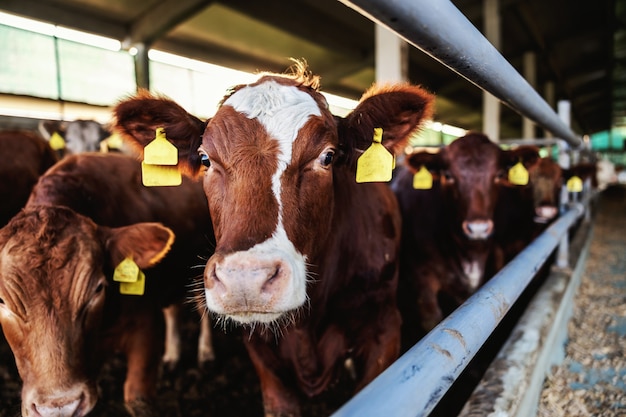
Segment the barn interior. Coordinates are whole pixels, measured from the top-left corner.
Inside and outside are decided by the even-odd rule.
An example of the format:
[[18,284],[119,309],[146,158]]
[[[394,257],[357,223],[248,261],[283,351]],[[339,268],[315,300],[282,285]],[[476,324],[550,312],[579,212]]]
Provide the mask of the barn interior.
[[[69,74],[63,53],[34,49],[29,59],[6,59],[0,72],[3,108],[16,107],[19,99],[33,97],[63,102],[66,107],[85,103],[106,108],[119,97],[98,98],[97,83],[117,84],[111,91],[132,91],[136,86],[160,88],[145,52],[155,50],[248,72],[265,71],[283,72],[290,64],[289,58],[305,58],[314,72],[321,75],[323,91],[356,100],[376,79],[376,24],[337,0],[251,1],[163,0],[5,0],[0,6],[2,12],[106,37],[116,41],[121,54],[135,53],[125,81],[113,78],[107,81],[100,74],[79,86],[85,94],[74,97],[69,92],[78,81],[77,72],[93,72],[84,53],[79,60],[85,67]],[[624,0],[603,0],[596,2],[553,0],[499,0],[490,4],[496,8],[500,52],[529,82],[554,109],[562,99],[571,103],[571,127],[578,135],[590,135],[594,147],[600,150],[622,150],[626,115],[626,41]],[[411,82],[423,85],[438,96],[435,121],[467,130],[484,130],[483,93],[481,89],[417,48],[408,46],[405,77]],[[455,0],[454,5],[483,33],[488,22],[485,0]],[[501,106],[499,134],[501,140],[523,137],[522,116],[506,106]],[[32,78],[43,78],[31,71],[16,70],[16,65],[43,66],[58,74],[49,76],[48,91],[38,95],[33,89],[16,87],[16,77],[24,84],[32,84]],[[189,95],[189,83],[170,73],[166,94]],[[544,129],[534,128],[534,137],[544,137]],[[3,43],[15,42],[15,36],[5,34]],[[440,30],[446,30],[446,21],[442,18]],[[51,36],[62,40],[63,34]],[[9,47],[9,54],[17,54]]]
[[[209,117],[228,87],[259,71],[284,72],[291,64],[290,58],[305,58],[313,71],[321,76],[323,90],[334,95],[337,111],[346,110],[377,79],[376,24],[339,0],[249,0],[3,0],[0,4],[0,40],[5,56],[0,66],[0,127],[35,127],[40,119],[70,120],[92,118],[106,124],[112,105],[141,86],[170,96],[199,117]],[[626,165],[626,0],[571,1],[563,0],[455,0],[451,1],[482,33],[487,29],[486,4],[497,7],[501,54],[555,110],[562,101],[570,104],[571,128],[594,150],[620,165]],[[214,415],[199,409],[210,401],[215,415],[238,415],[261,414],[260,396],[255,377],[242,349],[231,351],[230,335],[217,335],[218,354],[231,354],[233,359],[219,363],[204,373],[192,368],[162,386],[160,404],[173,415],[183,409],[183,415]],[[418,48],[407,45],[406,79],[436,93],[435,133],[422,139],[428,145],[445,143],[468,130],[483,131],[486,121],[484,110],[485,93],[479,87]],[[524,131],[523,117],[510,107],[500,105],[499,140],[504,143],[523,138],[543,138],[549,133],[537,125],[530,134]],[[0,411],[0,417],[18,414],[19,385],[13,368],[11,385],[1,385],[12,407]],[[101,415],[126,416],[119,403],[120,388],[109,382],[102,401],[119,411]],[[345,398],[325,398],[328,409],[316,403],[309,403],[309,415],[326,415],[344,402]],[[117,361],[110,369],[119,376],[123,365]],[[442,15],[439,30],[446,31],[449,24]],[[227,369],[233,379],[226,381],[222,376]],[[102,37],[88,40],[84,33]],[[190,325],[187,335],[197,330]]]

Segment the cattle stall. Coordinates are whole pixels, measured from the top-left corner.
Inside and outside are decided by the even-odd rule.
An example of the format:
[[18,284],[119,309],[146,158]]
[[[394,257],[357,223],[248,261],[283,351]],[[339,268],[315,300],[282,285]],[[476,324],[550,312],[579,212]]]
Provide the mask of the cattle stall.
[[[338,411],[334,415],[400,415],[427,415],[463,372],[488,338],[530,283],[534,274],[550,260],[550,255],[558,245],[564,263],[556,280],[551,278],[552,293],[542,289],[542,294],[556,294],[564,280],[575,284],[573,277],[580,269],[585,257],[578,256],[577,245],[572,243],[574,250],[570,252],[568,234],[579,223],[582,216],[589,213],[587,197],[585,202],[568,204],[560,220],[556,223],[456,312],[440,325],[376,381]],[[465,18],[441,2],[416,1],[406,7],[428,8],[428,13],[422,12],[416,13],[427,17],[433,12],[431,27],[439,27],[434,20],[448,14],[455,17],[450,19],[451,26],[459,27],[462,34],[446,34],[450,39],[428,39],[423,32],[419,40],[411,40],[412,35],[406,35],[408,40],[500,99],[554,133],[559,139],[552,140],[565,150],[568,144],[575,146],[581,142],[522,78],[487,44],[477,41],[476,35],[468,36],[464,30],[476,30],[465,22],[453,20]],[[210,382],[218,387],[213,394],[216,403],[222,403],[225,396],[230,395],[239,403],[233,412],[261,415],[259,403],[252,408],[244,408],[240,393],[233,394],[223,380],[223,374],[215,371],[228,366],[226,361],[217,364],[204,375],[194,369],[185,372],[185,377],[164,384],[170,391],[185,392],[180,396],[192,404],[201,395],[195,381]],[[245,369],[249,364],[237,365],[245,354],[236,347],[233,353],[239,356],[234,365],[241,379],[238,385],[247,386],[242,394],[255,398],[259,396],[255,381]],[[361,2],[360,7],[369,11],[371,7],[394,8],[396,4],[384,0]],[[404,8],[398,15],[409,16],[408,20],[423,22],[422,17],[416,18]],[[573,272],[569,271],[568,258],[579,258]],[[224,343],[225,337],[220,334],[218,342],[229,348],[233,346],[232,339]],[[159,401],[172,400],[173,395],[165,394]],[[450,44],[459,46],[447,56]],[[437,31],[426,29],[427,35],[438,35]],[[567,288],[570,298],[574,287],[570,284]],[[563,336],[551,334],[550,338],[557,340]],[[558,316],[568,315],[559,308]],[[387,23],[381,16],[376,21]],[[402,34],[411,33],[404,30],[397,30]],[[214,415],[200,414],[195,409],[193,415]],[[388,21],[396,21],[395,17],[389,17]],[[472,46],[461,45],[462,40]],[[341,0],[352,7],[359,2],[352,4]],[[497,74],[496,82],[490,78]],[[472,52],[465,57],[465,51]],[[393,30],[395,24],[389,23]],[[228,338],[233,339],[231,331]]]
[[[557,294],[562,303],[558,305],[550,323],[543,324],[548,330],[541,329],[541,341],[536,342],[535,348],[546,348],[539,361],[546,368],[552,354],[548,350],[564,341],[568,312],[585,257],[584,249],[571,257],[569,250],[569,233],[588,209],[588,194],[584,200],[587,204],[565,202],[560,218],[462,305],[429,333],[370,384],[332,415],[336,417],[393,415],[398,416],[422,416],[429,415],[497,327],[554,250],[558,247],[559,278],[550,277],[540,292],[552,295]],[[422,0],[408,1],[366,0],[340,0],[341,2],[391,30],[408,42],[483,89],[491,93],[519,113],[529,118],[555,135],[563,155],[569,146],[576,148],[583,142],[521,76],[462,14],[451,2]],[[535,387],[524,385],[531,394],[526,396],[522,410],[527,413],[535,408],[544,374],[537,370],[538,375],[525,375],[517,383],[532,381]],[[568,289],[555,291],[555,280]],[[568,257],[576,261],[575,268],[569,268]],[[568,275],[564,285],[562,274]],[[446,20],[445,31],[440,24]],[[532,365],[533,371],[540,368],[536,365]]]

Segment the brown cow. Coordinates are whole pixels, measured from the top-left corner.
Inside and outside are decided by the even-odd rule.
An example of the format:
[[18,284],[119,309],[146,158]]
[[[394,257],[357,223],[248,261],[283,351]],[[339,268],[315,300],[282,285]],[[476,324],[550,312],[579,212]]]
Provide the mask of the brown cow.
[[0,227],[4,226],[26,204],[29,195],[38,178],[51,166],[57,161],[56,155],[45,140],[32,132],[19,130],[0,131],[0,148],[2,152],[2,161],[0,165]]
[[511,185],[501,188],[496,210],[495,221],[495,239],[502,250],[505,264],[511,260],[544,230],[555,219],[559,212],[559,204],[562,181],[561,176],[561,167],[550,158],[539,158],[538,149],[534,147],[519,147],[514,152],[519,153],[524,152],[529,181],[524,185]]
[[[456,140],[436,153],[420,152],[406,156],[407,167],[398,173],[392,186],[398,198],[403,218],[403,233],[399,295],[399,302],[404,319],[403,334],[405,347],[409,347],[477,289],[492,275],[503,266],[502,252],[494,245],[494,216],[501,185],[507,182],[507,171],[515,163],[526,158],[523,153],[502,150],[485,136],[477,133],[470,133]],[[413,189],[413,177],[423,166],[434,176],[432,189]]]
[[[183,297],[195,274],[189,268],[199,263],[198,255],[206,255],[212,247],[210,220],[201,184],[186,180],[181,187],[146,188],[141,184],[140,164],[133,158],[116,154],[81,154],[65,158],[41,177],[24,209],[0,233],[0,319],[6,338],[14,352],[19,373],[23,380],[22,411],[23,416],[84,416],[96,403],[96,377],[105,355],[119,351],[127,357],[128,367],[124,390],[126,406],[136,415],[148,413],[150,400],[156,394],[156,383],[163,347],[163,315],[160,308]],[[120,294],[120,284],[111,280],[114,268],[128,256],[141,268],[151,268],[145,271],[146,290],[143,296]]]
[[533,188],[534,217],[535,223],[546,225],[555,219],[559,213],[560,197],[563,182],[562,175],[562,169],[556,162],[549,157],[545,157],[540,159],[538,163],[529,168],[530,182]]
[[318,90],[319,78],[310,74],[303,65],[296,65],[293,75],[264,74],[253,84],[237,86],[226,96],[214,117],[205,125],[171,101],[143,93],[116,106],[117,129],[129,140],[143,146],[152,139],[155,128],[162,127],[179,150],[182,163],[193,175],[205,164],[204,185],[216,234],[216,253],[207,263],[204,276],[208,309],[227,320],[244,324],[248,334],[244,339],[260,379],[266,416],[300,416],[298,390],[312,397],[325,390],[342,369],[344,361],[351,357],[358,375],[357,389],[369,382],[397,357],[400,345],[400,316],[396,306],[397,260],[400,238],[400,218],[394,195],[384,183],[355,183],[355,162],[358,155],[372,143],[374,128],[383,128],[382,144],[394,154],[402,149],[430,110],[431,96],[420,88],[406,84],[374,87],[365,93],[356,109],[345,118],[332,117],[325,99]]

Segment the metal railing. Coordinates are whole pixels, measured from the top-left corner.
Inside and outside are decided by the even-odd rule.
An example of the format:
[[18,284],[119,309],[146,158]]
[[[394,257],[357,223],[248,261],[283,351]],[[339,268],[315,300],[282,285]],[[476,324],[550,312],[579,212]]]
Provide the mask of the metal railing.
[[[332,417],[356,416],[361,417],[391,415],[395,417],[428,415],[451,386],[488,338],[557,246],[567,248],[568,230],[587,211],[582,203],[571,203],[556,221],[463,304],[347,403],[334,413]],[[513,109],[532,120],[575,148],[584,143],[528,83],[449,0],[338,0],[377,23],[387,27],[405,40],[481,88],[491,93]],[[441,31],[443,20],[446,29]]]
[[332,417],[377,417],[387,415],[396,417],[428,415],[488,338],[557,246],[573,224],[583,215],[584,207],[579,203],[573,203],[565,213],[463,304],[347,403],[334,413]]
[[569,128],[546,102],[499,52],[461,12],[448,0],[339,0],[339,1],[381,25],[387,27],[408,42],[467,79],[479,87],[489,92],[513,109],[567,142],[574,147],[582,145],[582,139]]

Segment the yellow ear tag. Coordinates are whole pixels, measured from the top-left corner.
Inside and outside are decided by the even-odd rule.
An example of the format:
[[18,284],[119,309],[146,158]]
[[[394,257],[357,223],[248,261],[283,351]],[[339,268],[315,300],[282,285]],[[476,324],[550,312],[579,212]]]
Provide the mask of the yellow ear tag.
[[381,128],[374,128],[374,134],[373,141],[369,148],[364,151],[357,161],[356,174],[356,183],[371,182],[387,182],[391,180],[394,161],[394,157],[382,144],[382,134],[383,132]]
[[576,176],[572,176],[567,182],[566,185],[568,191],[571,192],[582,192],[583,188],[583,183],[580,177]]
[[116,133],[114,133],[106,139],[105,139],[108,149],[114,149],[118,150],[122,148],[123,144],[123,143],[122,139],[120,135]]
[[511,183],[515,185],[527,185],[529,181],[529,173],[521,162],[519,162],[509,169],[508,178]]
[[49,140],[49,144],[52,149],[56,151],[60,150],[65,148],[65,141],[63,137],[57,132],[54,132],[51,136]]
[[427,170],[425,166],[421,166],[421,167],[415,174],[413,178],[413,189],[422,189],[424,190],[432,188],[433,180],[432,174]]
[[117,266],[114,271],[113,280],[119,282],[137,282],[140,271],[139,268],[132,258],[128,257],[121,262]]
[[142,181],[145,186],[176,186],[182,184],[182,177],[176,166],[178,162],[178,151],[176,147],[169,142],[166,138],[162,128],[157,128],[155,139],[144,148],[144,159],[142,163]]
[[176,166],[160,165],[149,165],[142,161],[142,182],[145,187],[156,186],[179,186],[182,182],[182,177]]
[[138,279],[134,282],[120,282],[120,294],[127,295],[143,295],[145,291],[145,274],[139,269]]

